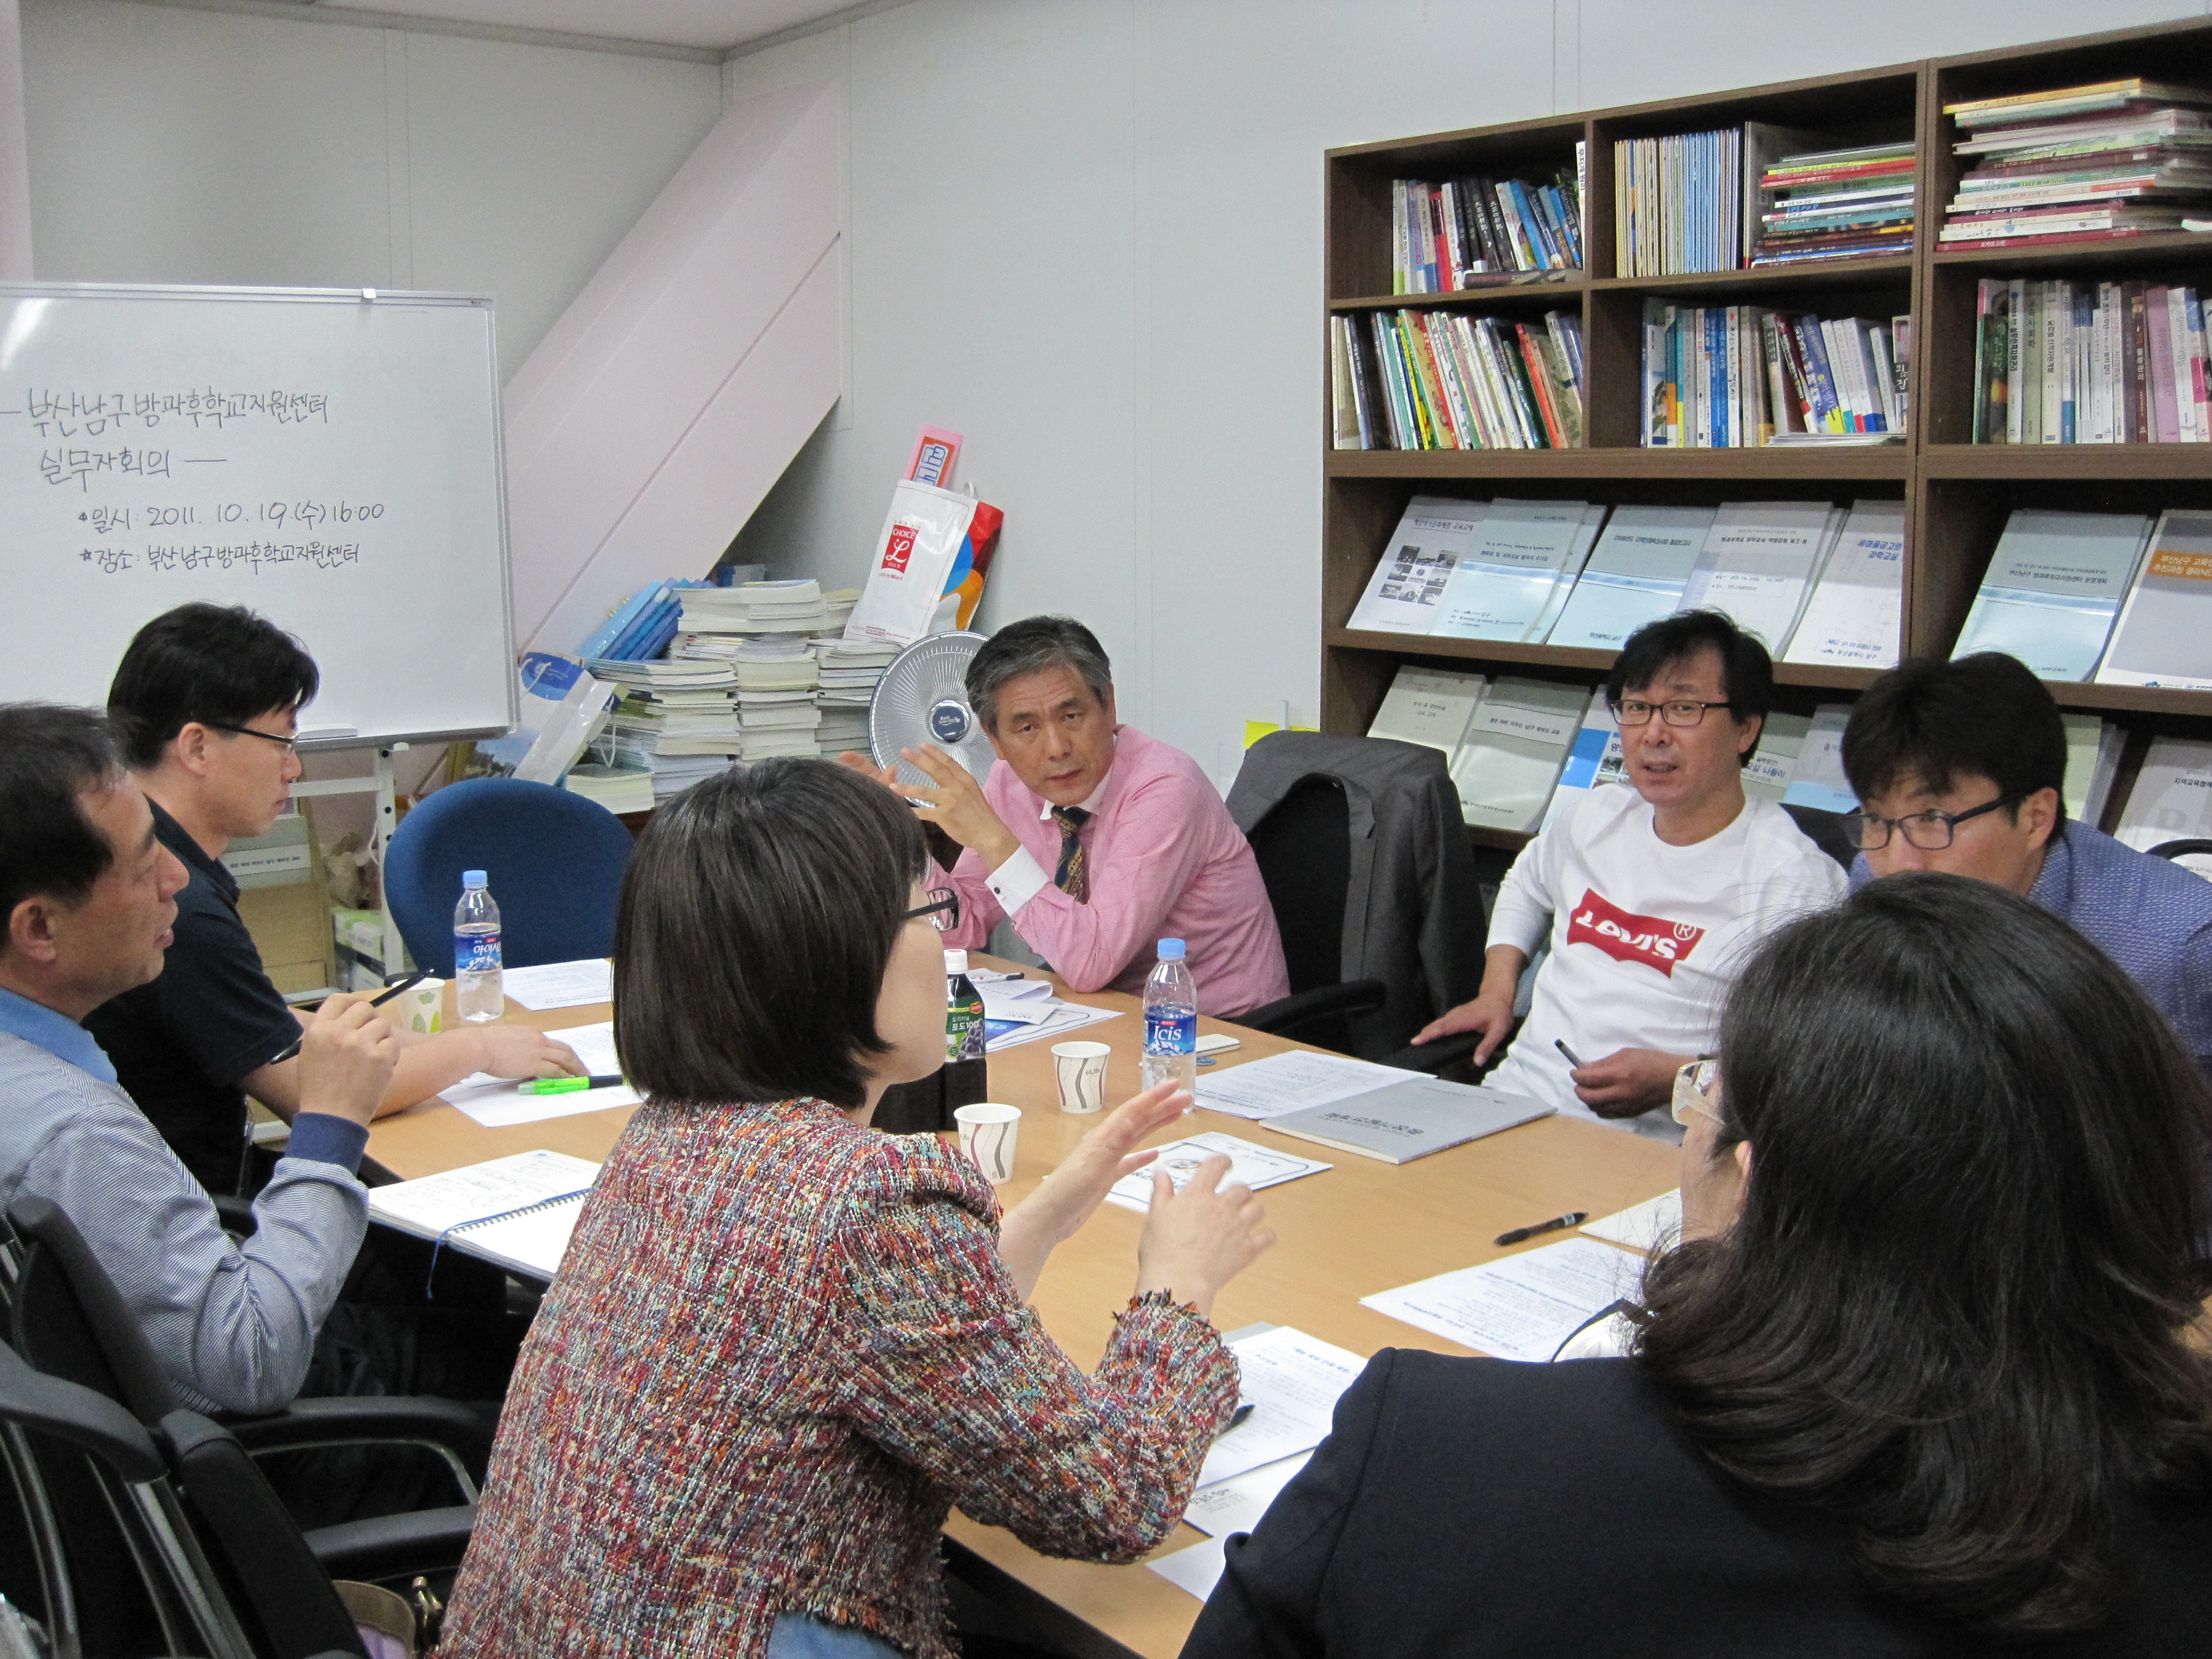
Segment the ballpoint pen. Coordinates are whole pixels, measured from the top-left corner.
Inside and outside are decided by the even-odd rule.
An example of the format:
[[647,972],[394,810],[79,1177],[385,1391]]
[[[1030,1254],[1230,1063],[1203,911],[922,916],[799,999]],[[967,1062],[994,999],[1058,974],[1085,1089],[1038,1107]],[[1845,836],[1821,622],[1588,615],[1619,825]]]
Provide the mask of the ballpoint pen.
[[[369,1005],[372,1008],[380,1007],[414,986],[430,974],[430,969],[419,969],[403,980],[389,987],[374,999]],[[268,1063],[279,1064],[295,1058],[300,1054],[304,1040],[304,1031]]]
[[1529,1225],[1514,1229],[1498,1236],[1493,1243],[1501,1246],[1517,1243],[1540,1234],[1577,1226],[1587,1218],[1587,1212],[1575,1212]]

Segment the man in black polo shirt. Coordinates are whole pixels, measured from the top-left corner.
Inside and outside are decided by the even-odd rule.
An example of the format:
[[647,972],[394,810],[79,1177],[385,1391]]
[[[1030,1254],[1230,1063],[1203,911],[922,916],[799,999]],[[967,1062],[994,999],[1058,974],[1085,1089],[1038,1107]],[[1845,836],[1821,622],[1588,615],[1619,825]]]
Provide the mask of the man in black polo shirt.
[[[298,712],[319,689],[318,669],[297,641],[248,610],[191,603],[142,628],[119,665],[108,701],[133,775],[152,805],[157,836],[190,872],[161,975],[98,1008],[83,1022],[116,1066],[118,1081],[198,1179],[213,1193],[236,1192],[241,1177],[248,1094],[289,1121],[300,1103],[296,1046],[303,1025],[270,981],[237,909],[238,886],[219,860],[232,841],[267,832],[302,769],[292,746]],[[410,1106],[477,1071],[508,1077],[580,1073],[584,1068],[571,1049],[524,1025],[488,1024],[426,1037],[408,1036],[382,1111]]]

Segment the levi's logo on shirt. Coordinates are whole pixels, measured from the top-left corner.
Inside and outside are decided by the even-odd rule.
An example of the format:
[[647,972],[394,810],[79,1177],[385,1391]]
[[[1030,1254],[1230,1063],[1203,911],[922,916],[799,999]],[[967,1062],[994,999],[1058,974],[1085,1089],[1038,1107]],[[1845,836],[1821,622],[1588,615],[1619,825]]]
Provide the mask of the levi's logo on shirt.
[[1588,888],[1571,920],[1567,943],[1586,942],[1618,961],[1643,963],[1671,978],[1674,965],[1691,953],[1707,930],[1692,925],[1625,911]]

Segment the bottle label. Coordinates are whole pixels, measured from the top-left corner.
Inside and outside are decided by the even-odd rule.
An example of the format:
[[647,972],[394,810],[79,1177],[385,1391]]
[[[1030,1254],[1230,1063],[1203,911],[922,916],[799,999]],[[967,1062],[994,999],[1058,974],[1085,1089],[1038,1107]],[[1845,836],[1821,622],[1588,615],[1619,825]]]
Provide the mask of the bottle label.
[[1152,1054],[1184,1054],[1196,1052],[1196,1014],[1193,1012],[1148,1009],[1146,1012],[1145,1052]]
[[953,1003],[948,1006],[946,1030],[946,1055],[948,1063],[981,1058],[985,1054],[988,1035],[982,1006],[980,1000],[970,1003]]
[[498,972],[501,967],[501,934],[497,931],[481,934],[455,934],[455,966],[457,974]]

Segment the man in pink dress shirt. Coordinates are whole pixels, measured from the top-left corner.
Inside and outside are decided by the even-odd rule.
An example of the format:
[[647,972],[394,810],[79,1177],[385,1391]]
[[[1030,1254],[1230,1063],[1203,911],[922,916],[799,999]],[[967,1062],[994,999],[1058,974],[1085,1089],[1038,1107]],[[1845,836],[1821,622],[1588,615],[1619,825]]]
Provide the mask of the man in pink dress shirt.
[[[1202,1014],[1234,1018],[1289,993],[1277,925],[1254,855],[1209,780],[1188,756],[1117,721],[1109,660],[1091,630],[1068,617],[1036,617],[1005,626],[978,652],[965,676],[969,701],[998,757],[983,784],[935,746],[903,752],[936,782],[933,790],[902,785],[900,793],[925,803],[915,809],[964,849],[947,881],[961,898],[962,921],[946,945],[980,948],[1001,917],[1076,991],[1140,991],[1161,938],[1184,939]],[[891,782],[857,755],[843,758]]]

